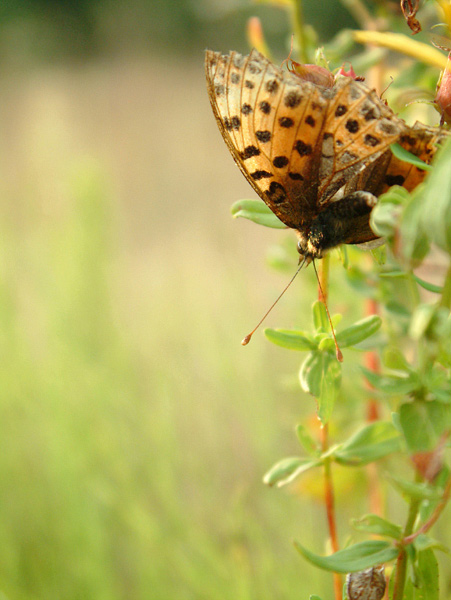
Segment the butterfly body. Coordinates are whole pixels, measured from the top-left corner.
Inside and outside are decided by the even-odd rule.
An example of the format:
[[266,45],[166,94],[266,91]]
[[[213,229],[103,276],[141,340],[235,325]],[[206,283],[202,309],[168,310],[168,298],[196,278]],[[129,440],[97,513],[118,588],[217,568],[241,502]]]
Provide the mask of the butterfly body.
[[433,132],[424,133],[424,127],[410,128],[367,86],[348,77],[339,77],[332,87],[326,87],[307,81],[274,65],[254,49],[248,57],[232,52],[226,56],[207,50],[205,65],[210,101],[221,133],[235,161],[256,192],[283,223],[297,232],[299,253],[308,259],[321,258],[326,251],[343,243],[354,244],[365,243],[377,239],[369,224],[369,215],[377,200],[377,196],[394,183],[416,186],[423,176],[394,158],[389,148],[392,143],[399,142],[412,152],[419,155],[429,150],[428,159],[432,157]]

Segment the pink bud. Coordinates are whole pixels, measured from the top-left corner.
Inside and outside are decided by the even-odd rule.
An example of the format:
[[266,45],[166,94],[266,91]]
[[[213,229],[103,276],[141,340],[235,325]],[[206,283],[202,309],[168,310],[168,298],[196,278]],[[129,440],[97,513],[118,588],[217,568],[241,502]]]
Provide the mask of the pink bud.
[[447,64],[445,69],[442,73],[438,83],[435,100],[435,103],[441,115],[441,125],[445,122],[451,123],[451,51],[448,56]]
[[349,77],[355,80],[359,79],[354,70],[351,64],[350,66],[350,70],[346,71],[343,64],[340,68],[336,75],[336,76],[340,75],[341,76]]

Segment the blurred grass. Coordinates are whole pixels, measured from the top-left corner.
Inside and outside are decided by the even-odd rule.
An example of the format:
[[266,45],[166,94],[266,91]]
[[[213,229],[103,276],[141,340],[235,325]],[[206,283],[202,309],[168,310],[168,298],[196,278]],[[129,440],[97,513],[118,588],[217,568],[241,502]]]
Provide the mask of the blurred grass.
[[[322,506],[264,487],[260,480],[266,469],[283,454],[298,452],[292,431],[297,418],[313,408],[297,390],[282,391],[279,380],[297,370],[298,355],[283,356],[259,337],[245,350],[238,343],[285,281],[267,272],[262,255],[269,236],[274,241],[282,236],[229,219],[229,203],[249,191],[222,147],[204,93],[201,59],[199,65],[114,62],[74,69],[42,69],[23,76],[4,75],[0,88],[1,121],[0,292],[1,379],[0,426],[0,588],[7,599],[148,598],[295,598],[302,589],[328,590],[329,582],[303,565],[291,546],[291,537],[313,538],[317,532],[312,517]],[[314,284],[304,279],[306,311],[314,297]],[[299,302],[294,293],[273,321]],[[189,106],[179,102],[188,89]]]

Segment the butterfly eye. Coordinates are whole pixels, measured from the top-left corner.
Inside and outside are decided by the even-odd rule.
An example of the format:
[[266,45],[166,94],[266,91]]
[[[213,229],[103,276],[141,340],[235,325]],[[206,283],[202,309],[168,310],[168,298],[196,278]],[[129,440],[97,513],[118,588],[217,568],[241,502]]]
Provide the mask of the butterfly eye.
[[302,241],[298,241],[297,244],[297,250],[300,255],[304,256],[305,252],[305,251],[301,242]]

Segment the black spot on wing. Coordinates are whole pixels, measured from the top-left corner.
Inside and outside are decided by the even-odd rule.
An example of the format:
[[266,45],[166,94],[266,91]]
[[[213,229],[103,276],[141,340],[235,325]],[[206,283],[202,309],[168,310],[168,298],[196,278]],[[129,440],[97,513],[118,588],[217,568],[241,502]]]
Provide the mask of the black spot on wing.
[[267,130],[260,130],[255,132],[255,135],[258,141],[265,143],[269,142],[271,139],[271,132]]
[[249,158],[260,155],[260,151],[257,147],[253,145],[248,145],[240,155],[243,160],[249,159]]
[[303,156],[310,155],[312,152],[312,146],[309,144],[307,144],[301,140],[297,140],[295,144],[295,148],[301,157]]
[[386,175],[385,179],[385,183],[390,186],[395,185],[397,185],[402,186],[405,180],[405,178],[401,175]]
[[294,124],[294,120],[288,117],[280,117],[279,120],[279,125],[284,128],[291,128]]
[[260,180],[265,178],[269,178],[273,177],[273,174],[267,171],[262,170],[258,170],[251,173],[250,174],[250,175],[255,181]]
[[288,165],[289,161],[289,159],[285,156],[278,156],[274,158],[273,163],[276,168],[282,168]]
[[284,98],[284,103],[286,107],[291,108],[296,108],[300,104],[302,100],[302,96],[296,91],[292,90],[287,93]]
[[279,83],[276,79],[272,79],[272,80],[267,81],[265,86],[267,91],[271,94],[273,94],[277,92],[279,88]]
[[285,188],[279,183],[275,181],[272,181],[266,194],[271,203],[278,204],[282,203],[286,200],[287,196]]
[[366,134],[364,138],[364,142],[366,146],[367,145],[371,147],[373,147],[377,146],[380,142],[381,140],[378,138],[370,134]]
[[345,125],[346,129],[351,133],[355,133],[358,132],[359,128],[359,124],[357,120],[353,119],[348,119],[348,120]]
[[234,130],[239,130],[241,125],[241,121],[239,117],[237,116],[233,116],[229,118],[227,117],[224,118],[224,124],[225,128],[229,131]]

